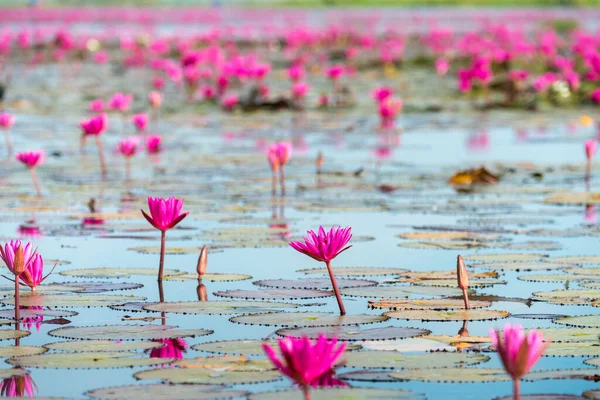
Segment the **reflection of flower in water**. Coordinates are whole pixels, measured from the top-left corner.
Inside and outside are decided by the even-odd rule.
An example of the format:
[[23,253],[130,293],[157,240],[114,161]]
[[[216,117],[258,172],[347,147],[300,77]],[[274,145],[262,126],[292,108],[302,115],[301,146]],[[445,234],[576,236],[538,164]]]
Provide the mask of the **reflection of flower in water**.
[[88,217],[83,219],[82,223],[84,226],[95,225],[100,225],[104,224],[104,219],[92,217]]
[[373,151],[373,153],[378,162],[384,161],[389,159],[393,157],[393,152],[391,148],[386,146],[381,146],[383,147],[376,147]]
[[18,233],[20,236],[29,237],[41,237],[42,235],[40,228],[38,226],[28,222],[28,223],[20,225],[18,229]]
[[[35,393],[38,389],[35,383],[31,377],[28,372],[22,376],[15,376],[5,379],[0,382],[0,395],[4,397],[34,397]],[[19,368],[15,368],[15,370],[24,371],[23,369]]]
[[[33,315],[35,316],[23,318],[22,321],[23,327],[29,330],[35,325],[36,330],[39,331],[42,323],[44,319],[43,315]],[[43,306],[21,306],[20,309],[29,310],[43,310]]]
[[597,218],[594,205],[589,204],[585,206],[585,210],[584,217],[585,215],[585,220],[590,223],[595,223]]
[[161,339],[153,340],[153,342],[163,343],[164,347],[152,349],[150,352],[150,358],[168,358],[183,359],[183,353],[187,350],[188,346],[184,339],[180,338],[175,338],[171,339]]
[[[289,238],[292,236],[292,235],[289,229],[289,223],[279,223],[277,224],[269,224],[269,229],[273,229],[282,230],[277,232],[277,236],[284,239]],[[273,217],[276,218],[276,216]]]

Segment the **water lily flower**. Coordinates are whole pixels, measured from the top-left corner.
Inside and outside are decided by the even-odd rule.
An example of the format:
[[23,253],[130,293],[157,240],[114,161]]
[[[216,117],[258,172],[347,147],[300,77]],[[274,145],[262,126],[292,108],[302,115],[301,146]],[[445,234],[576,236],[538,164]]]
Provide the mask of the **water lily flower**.
[[130,174],[130,160],[136,153],[139,142],[138,138],[134,137],[130,137],[123,139],[119,142],[118,147],[118,152],[125,157],[126,165],[126,179],[129,180]]
[[371,92],[371,97],[378,103],[380,103],[387,99],[394,94],[394,90],[389,87],[383,86],[376,89]]
[[173,197],[166,200],[163,198],[156,198],[148,197],[148,204],[150,215],[149,215],[143,210],[141,210],[142,214],[153,227],[161,231],[161,247],[158,277],[158,281],[162,281],[164,265],[164,258],[166,239],[166,231],[173,228],[187,216],[190,212],[180,213],[183,206],[184,200]]
[[150,105],[153,109],[157,109],[161,107],[162,101],[162,95],[160,92],[156,91],[151,91],[148,95],[148,101]]
[[20,308],[19,281],[22,274],[29,274],[28,270],[30,265],[33,261],[37,252],[33,247],[31,243],[27,243],[27,245],[23,246],[21,240],[12,240],[9,242],[5,243],[4,247],[0,246],[0,257],[4,262],[8,268],[15,276],[14,282],[15,314],[15,321],[20,321]]
[[42,256],[38,253],[33,255],[31,263],[27,267],[25,272],[20,275],[20,278],[23,283],[31,288],[31,290],[35,292],[36,287],[40,285],[53,271],[56,266],[56,263],[48,274],[44,275],[44,262]]
[[131,120],[132,122],[135,126],[139,133],[140,132],[144,132],[147,128],[149,119],[147,114],[143,113],[139,113],[132,116]]
[[317,233],[311,230],[307,231],[307,236],[303,236],[304,242],[296,241],[289,243],[292,248],[312,258],[317,261],[325,262],[332,284],[341,315],[345,315],[345,309],[333,271],[331,267],[331,261],[340,254],[352,247],[347,245],[352,237],[351,231],[351,227],[342,228],[340,227],[332,227],[327,233],[321,225]]
[[147,153],[150,154],[157,154],[161,151],[162,137],[158,135],[150,135],[148,136],[147,136],[145,141]]
[[100,136],[107,128],[107,115],[108,114],[104,113],[85,120],[80,123],[80,126],[82,130],[82,144],[83,144],[87,136],[95,136],[96,144],[100,161],[102,174],[106,175],[107,171],[103,148]]
[[[22,375],[17,375],[3,379],[0,383],[0,395],[4,397],[35,397],[38,388],[28,372]],[[16,370],[25,371],[21,368],[14,368]]]
[[43,150],[36,150],[32,151],[22,152],[16,154],[16,159],[25,165],[29,168],[33,181],[35,188],[37,192],[38,196],[41,196],[41,189],[37,177],[35,170],[36,166],[40,165],[46,161]]
[[159,339],[152,341],[164,344],[164,346],[159,348],[155,348],[150,351],[150,358],[166,358],[183,359],[183,353],[187,351],[188,345],[184,339],[180,338],[174,338],[170,339]]
[[103,112],[105,107],[104,102],[102,99],[94,99],[96,100],[92,100],[89,105],[89,110],[93,112],[99,113]]
[[500,356],[503,365],[506,371],[513,380],[513,386],[514,398],[518,400],[520,397],[520,379],[530,371],[530,370],[541,357],[550,344],[549,340],[544,341],[544,336],[542,331],[533,329],[526,334],[521,325],[517,324],[514,325],[506,324],[502,335],[494,330],[490,330],[489,334],[493,345]]
[[110,109],[116,111],[125,112],[129,109],[130,105],[133,100],[133,96],[129,94],[125,94],[120,92],[116,92],[111,98],[108,105]]
[[276,174],[279,170],[280,183],[282,195],[285,195],[285,177],[283,167],[288,164],[291,158],[292,150],[293,146],[291,142],[279,142],[270,146],[265,150],[272,172],[272,193],[276,194]]
[[586,140],[584,143],[584,148],[587,160],[591,160],[594,157],[597,150],[597,142],[594,140]]
[[277,367],[281,373],[287,376],[300,386],[303,391],[305,400],[310,400],[310,387],[322,380],[326,377],[331,376],[332,371],[336,363],[343,355],[346,345],[343,343],[336,347],[338,338],[328,339],[323,335],[319,335],[318,339],[314,342],[307,338],[300,338],[286,337],[278,340],[280,354],[268,344],[263,344],[262,346],[266,354],[275,367]]

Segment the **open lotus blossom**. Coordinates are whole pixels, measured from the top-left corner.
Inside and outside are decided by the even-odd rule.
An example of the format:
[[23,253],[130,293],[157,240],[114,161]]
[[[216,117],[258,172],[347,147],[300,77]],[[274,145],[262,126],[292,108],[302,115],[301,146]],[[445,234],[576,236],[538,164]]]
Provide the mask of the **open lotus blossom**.
[[[38,388],[28,372],[24,374],[16,374],[11,377],[3,379],[0,383],[0,395],[3,397],[35,397]],[[15,370],[24,371],[22,368],[15,368]]]
[[330,79],[332,80],[336,80],[340,78],[343,74],[345,70],[344,66],[342,65],[335,65],[328,67],[325,72],[326,76]]
[[190,212],[180,213],[183,206],[184,200],[173,197],[166,200],[163,198],[156,198],[148,197],[148,205],[150,212],[149,216],[144,210],[140,210],[146,219],[152,226],[161,231],[161,247],[158,277],[158,281],[162,281],[164,265],[164,256],[166,240],[166,231],[174,227],[186,217]]
[[276,191],[276,173],[279,172],[280,183],[282,195],[285,195],[285,176],[283,167],[288,164],[291,158],[292,150],[293,146],[291,142],[279,142],[270,146],[265,150],[272,172],[272,194],[275,195]]
[[541,357],[549,345],[551,340],[544,340],[543,332],[539,330],[533,329],[526,334],[521,325],[517,324],[513,325],[505,324],[502,335],[494,330],[490,330],[489,334],[493,345],[500,356],[503,366],[513,381],[514,400],[520,400],[520,379],[530,371],[530,370]]
[[143,113],[139,113],[132,116],[132,122],[135,126],[138,132],[145,132],[147,128],[149,119],[147,114]]
[[100,136],[107,128],[107,114],[103,113],[83,121],[79,124],[82,130],[82,148],[85,143],[85,138],[88,136],[95,136],[96,144],[100,161],[102,174],[106,175],[107,171],[103,148],[102,143]]
[[584,148],[586,156],[587,159],[590,160],[594,157],[597,150],[597,142],[594,140],[586,140],[584,144]]
[[596,103],[600,104],[600,88],[593,90],[592,93],[590,95],[591,100],[595,103]]
[[304,242],[296,241],[289,243],[292,248],[312,258],[317,261],[325,262],[332,284],[341,315],[345,315],[345,310],[339,290],[331,265],[331,261],[340,254],[351,247],[347,245],[352,237],[351,231],[351,227],[342,228],[340,227],[332,227],[327,233],[321,225],[317,233],[311,230],[308,231],[306,236],[303,237]]
[[163,98],[161,93],[157,91],[151,91],[148,95],[148,101],[150,105],[153,109],[159,109],[162,103],[162,98]]
[[25,274],[28,279],[30,265],[33,261],[38,251],[33,249],[32,243],[27,243],[24,247],[20,240],[11,240],[11,241],[0,247],[0,257],[4,262],[8,268],[15,276],[14,280],[15,316],[15,321],[20,321],[20,308],[19,281],[22,274]]
[[91,101],[89,106],[89,110],[93,112],[99,113],[103,112],[105,107],[104,102],[102,99],[96,99],[92,101]]
[[295,99],[300,100],[305,97],[308,92],[310,88],[308,84],[304,82],[295,82],[292,86],[292,94]]
[[126,179],[129,180],[130,176],[131,164],[130,159],[136,154],[138,145],[139,143],[139,139],[135,137],[130,137],[123,139],[119,142],[118,147],[118,152],[125,157],[126,167]]
[[337,338],[329,339],[323,335],[319,335],[318,339],[314,342],[307,337],[299,338],[287,337],[278,340],[280,354],[270,346],[266,344],[262,345],[266,354],[275,367],[282,373],[291,379],[302,388],[305,400],[310,400],[310,387],[317,384],[326,377],[331,377],[333,369],[338,361],[342,356],[346,347],[343,343],[338,346]]
[[158,154],[162,149],[161,144],[162,146],[162,137],[158,135],[150,135],[145,138],[146,149],[148,154]]
[[171,339],[162,339],[154,340],[152,341],[164,344],[164,346],[159,348],[155,348],[150,351],[150,358],[166,358],[183,359],[183,353],[187,351],[188,345],[184,339],[180,338],[175,338]]
[[27,267],[26,269],[20,276],[21,281],[26,285],[30,287],[32,291],[35,291],[35,288],[41,284],[53,271],[56,265],[56,263],[48,274],[44,275],[44,261],[42,257],[39,253],[33,255],[31,263]]
[[46,161],[43,150],[37,150],[31,151],[17,153],[16,159],[28,167],[30,171],[35,188],[37,192],[38,196],[41,196],[41,190],[35,169],[36,166],[40,165]]
[[239,101],[239,100],[238,96],[234,94],[229,94],[231,95],[228,95],[224,98],[223,99],[221,103],[222,108],[227,111],[232,111],[237,105]]
[[395,124],[395,120],[397,115],[401,111],[403,107],[403,103],[401,99],[391,98],[393,97],[389,97],[379,103],[379,113],[381,120],[381,128],[386,129],[393,128]]
[[117,111],[124,112],[128,110],[133,100],[133,96],[129,94],[125,94],[120,92],[116,92],[111,98],[108,105],[111,110]]
[[380,103],[388,98],[394,94],[394,92],[392,88],[384,86],[383,86],[376,89],[371,93],[371,97],[378,103]]
[[12,154],[13,148],[12,141],[9,132],[10,128],[14,125],[16,118],[10,114],[3,111],[0,115],[0,127],[2,127],[4,131],[5,141],[8,152],[8,154]]

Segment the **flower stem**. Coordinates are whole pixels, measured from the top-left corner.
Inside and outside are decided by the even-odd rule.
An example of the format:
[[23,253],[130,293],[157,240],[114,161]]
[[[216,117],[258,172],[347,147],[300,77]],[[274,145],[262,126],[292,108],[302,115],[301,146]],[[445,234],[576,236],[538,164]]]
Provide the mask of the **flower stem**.
[[468,295],[468,293],[467,289],[462,289],[463,298],[465,307],[465,310],[469,310],[470,308],[470,303]]
[[285,196],[286,192],[285,185],[285,181],[284,170],[283,166],[281,166],[279,171],[280,175],[280,179],[281,193],[282,196]]
[[340,311],[340,315],[345,315],[346,313],[345,309],[339,290],[333,271],[331,267],[330,261],[326,261],[326,264],[330,278],[336,298]]
[[304,396],[304,400],[311,400],[310,389],[311,388],[307,385],[306,385],[302,387],[303,394]]
[[128,157],[127,156],[125,160],[126,162],[126,181],[129,181],[130,179],[130,173],[131,167],[130,158]]
[[20,321],[20,287],[19,283],[20,277],[19,275],[15,275],[15,291],[14,289],[15,297],[15,321]]
[[276,172],[273,171],[272,176],[272,196],[275,196],[277,191],[276,187],[277,185],[277,181]]
[[38,197],[41,197],[42,195],[41,190],[35,169],[36,168],[30,168],[32,178]]
[[6,146],[8,151],[8,155],[11,155],[13,152],[13,146],[11,138],[8,129],[5,129],[4,131]]
[[513,399],[516,400],[520,400],[520,380],[518,379],[514,379],[513,382]]
[[166,231],[161,231],[161,241],[160,258],[159,265],[158,280],[160,283],[163,279],[164,259],[165,252],[166,236]]
[[96,135],[95,138],[98,151],[99,159],[100,157],[101,171],[103,176],[107,175],[107,171],[105,159],[104,155],[103,146],[99,135]]

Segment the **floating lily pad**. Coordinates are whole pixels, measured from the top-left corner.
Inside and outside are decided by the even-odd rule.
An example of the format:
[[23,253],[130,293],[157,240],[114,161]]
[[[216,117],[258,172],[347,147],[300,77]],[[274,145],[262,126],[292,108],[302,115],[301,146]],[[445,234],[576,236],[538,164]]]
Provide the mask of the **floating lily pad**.
[[109,340],[113,341],[126,340],[147,340],[192,337],[208,335],[214,331],[203,329],[175,329],[175,326],[161,325],[105,325],[103,326],[65,327],[53,330],[48,333],[51,336],[72,339],[95,340]]
[[505,311],[483,309],[477,309],[473,310],[453,310],[449,311],[433,310],[404,310],[390,311],[383,314],[393,318],[407,320],[436,321],[469,321],[492,320],[504,318],[508,317],[511,314]]
[[[276,288],[299,289],[331,289],[331,280],[328,278],[305,278],[296,280],[280,279],[264,280],[253,282],[255,285]],[[341,278],[336,280],[339,288],[347,288],[368,287],[377,285],[377,281]]]
[[45,353],[47,349],[43,347],[29,346],[10,346],[8,347],[0,347],[0,358],[11,357],[19,357],[33,355],[37,355]]
[[549,262],[556,263],[579,264],[600,264],[600,255],[586,255],[584,256],[569,256],[553,257],[547,260]]
[[585,360],[584,361],[585,364],[597,367],[600,367],[600,357],[595,357],[597,358],[593,358]]
[[[29,287],[23,287],[20,292],[20,296],[24,297],[32,295],[57,294],[63,292],[77,292],[85,289],[84,285],[80,286],[64,285],[56,283],[57,284],[53,284],[41,285],[37,287],[35,292],[31,291]],[[14,296],[14,285],[10,285],[8,286],[0,286],[0,296],[5,297],[10,297]]]
[[585,281],[583,282],[579,282],[579,286],[589,289],[596,290],[600,291],[600,282],[596,281]]
[[[374,300],[369,300],[369,307],[379,309],[387,309],[402,310],[406,309],[413,310],[447,310],[464,309],[464,301],[461,299],[441,299],[425,298],[423,299],[396,299]],[[490,306],[493,303],[486,301],[470,301],[470,305],[472,309],[482,308]]]
[[592,277],[592,281],[594,279],[600,279],[600,268],[596,267],[576,267],[572,268],[569,268],[565,269],[565,273],[581,276],[588,276]]
[[[410,369],[391,372],[389,376],[401,380],[435,382],[472,383],[479,382],[493,382],[506,381],[510,379],[503,369],[477,368],[453,368],[431,369],[428,368],[424,369]],[[454,353],[449,354],[454,355]]]
[[584,342],[578,343],[566,343],[556,342],[552,341],[543,356],[571,357],[588,356],[600,356],[600,346],[595,343]]
[[248,313],[267,312],[279,311],[288,309],[299,308],[298,304],[278,302],[256,301],[211,301],[207,302],[189,302],[157,303],[149,305],[143,307],[143,309],[148,311],[167,312],[182,314],[196,314],[219,315],[224,315]]
[[395,327],[391,326],[379,328],[364,328],[347,326],[337,327],[317,327],[287,328],[276,331],[279,336],[308,337],[312,339],[317,339],[321,333],[328,337],[337,337],[338,340],[345,341],[385,340],[393,340],[423,336],[429,334],[429,330],[425,329],[405,327]]
[[436,341],[423,338],[410,338],[399,341],[366,341],[362,343],[362,348],[365,350],[388,351],[394,351],[406,353],[415,352],[424,352],[447,351],[456,351],[455,347]]
[[[520,398],[522,400],[585,400],[585,397],[580,396],[576,395],[560,394],[528,394],[526,395],[521,395]],[[510,396],[498,397],[492,400],[513,400],[514,397],[511,394]]]
[[95,399],[110,400],[134,400],[138,399],[153,400],[169,400],[173,399],[184,400],[221,400],[245,397],[248,392],[232,390],[224,390],[222,386],[208,385],[177,385],[155,384],[150,384],[146,385],[137,385],[110,387],[92,390],[85,394]]
[[[457,285],[457,280],[455,279],[446,280],[440,279],[434,279],[430,280],[421,280],[413,283],[414,285],[423,286],[444,287],[455,288]],[[476,280],[470,279],[469,283],[469,287],[475,288],[480,287],[487,287],[500,284],[504,284],[508,283],[504,280],[484,279],[478,279]]]
[[[578,281],[583,280],[590,279],[590,276],[584,275],[557,274],[556,274],[538,274],[534,275],[522,275],[517,278],[522,281],[539,282],[561,282]],[[594,279],[593,275],[591,278]],[[597,277],[600,279],[600,276]]]
[[581,316],[571,316],[554,319],[556,320],[552,321],[559,324],[563,324],[569,326],[581,328],[588,328],[592,327],[596,328],[600,328],[600,315],[585,315]]
[[440,240],[438,241],[408,241],[399,243],[397,246],[418,249],[427,249],[450,250],[463,250],[488,248],[500,246],[500,242],[485,242],[474,240],[448,240],[444,241]]
[[567,315],[561,314],[536,314],[532,313],[530,314],[511,314],[511,318],[532,319],[553,319],[566,316]]
[[424,232],[420,231],[421,232],[413,232],[397,235],[396,237],[404,239],[427,240],[454,240],[463,241],[486,240],[496,240],[501,238],[499,234],[480,233],[464,231],[428,231]]
[[341,294],[348,296],[352,296],[370,298],[407,298],[411,295],[417,294],[419,295],[442,296],[458,296],[462,295],[462,291],[456,288],[417,286],[379,286],[375,289],[371,287],[363,287],[343,289],[341,290]]
[[598,343],[600,340],[600,328],[543,328],[542,330],[545,336],[551,338],[552,342],[559,342],[580,343],[587,342]]
[[347,372],[335,376],[339,379],[344,380],[356,381],[369,382],[394,382],[398,380],[389,376],[390,370],[379,370],[367,369],[365,370],[359,370]]
[[68,341],[45,344],[43,347],[47,349],[59,351],[72,352],[117,352],[122,351],[145,350],[163,347],[164,343],[148,341],[140,342],[127,342],[104,340],[74,340],[72,341]]
[[270,313],[250,314],[238,316],[230,318],[230,322],[252,325],[277,326],[290,327],[319,326],[338,326],[368,324],[386,321],[388,317],[381,315],[370,315],[364,314],[340,316],[332,313],[322,312],[287,312],[283,313]]
[[197,351],[203,351],[212,353],[229,354],[237,355],[256,356],[265,354],[261,344],[265,343],[272,346],[276,345],[276,341],[250,340],[231,340],[229,341],[224,341],[210,342],[193,345],[191,348]]
[[[33,293],[26,296],[21,296],[20,302],[21,306],[64,307],[98,307],[116,305],[134,301],[142,301],[146,299],[145,297],[138,297],[130,295],[115,295],[93,294],[41,294]],[[2,299],[1,303],[5,305],[14,305],[14,298]]]
[[[20,309],[20,318],[31,318],[48,317],[57,318],[72,317],[78,315],[78,313],[73,311],[62,310],[40,309],[28,308],[30,309]],[[14,310],[0,310],[0,318],[10,319],[14,319],[15,315]]]
[[110,306],[108,307],[114,310],[128,312],[151,312],[144,309],[142,308],[145,306],[149,305],[156,304],[156,302],[128,302],[128,303],[116,305],[114,306]]
[[214,295],[219,297],[234,298],[241,298],[255,300],[265,300],[288,299],[302,299],[319,298],[333,296],[334,292],[322,290],[298,289],[266,289],[257,291],[251,290],[233,290],[214,292]]
[[176,360],[172,358],[139,358],[138,354],[127,352],[80,352],[76,353],[55,353],[20,357],[7,360],[8,364],[28,368],[55,368],[59,369],[66,368],[70,369],[79,368],[85,369],[108,368],[126,368],[147,366],[165,364],[169,364]]
[[498,263],[518,262],[529,261],[539,261],[543,260],[549,256],[545,254],[531,253],[504,253],[502,254],[478,254],[468,255],[464,256],[465,261],[469,263],[473,262]]
[[596,193],[586,192],[564,192],[554,194],[544,199],[544,203],[566,205],[593,205],[600,204],[600,194]]
[[[333,269],[335,276],[354,276],[358,277],[375,276],[398,275],[408,272],[408,270],[399,268],[375,267],[334,267]],[[297,273],[327,275],[327,268],[319,268],[306,269],[298,270]]]
[[30,332],[26,331],[10,329],[0,329],[0,341],[6,340],[10,340],[22,338],[30,335]]
[[[353,399],[376,400],[425,400],[425,396],[418,394],[413,394],[412,392],[395,389],[356,388],[326,388],[322,389],[315,389],[311,390],[311,400],[340,400]],[[302,400],[303,396],[302,392],[298,390],[289,390],[287,391],[253,393],[248,396],[248,400],[279,400],[283,399],[294,400]]]
[[[158,273],[157,269],[147,268],[114,268],[106,267],[104,268],[72,269],[59,272],[59,274],[63,276],[89,278],[128,278],[132,275],[154,276]],[[166,276],[181,274],[179,270],[165,269],[163,274]]]
[[[58,284],[64,286],[71,286],[74,288],[73,292],[84,293],[99,293],[111,291],[128,290],[132,290],[137,289],[143,287],[143,285],[138,283],[114,282],[108,282],[104,283],[100,282],[71,282],[65,283]],[[46,285],[51,288],[54,284]]]
[[533,295],[536,300],[547,301],[551,301],[558,304],[584,304],[596,298],[600,297],[600,290],[586,289],[572,289],[568,290],[555,290],[548,292],[534,292]]
[[531,372],[524,376],[522,380],[529,381],[549,380],[574,379],[584,379],[593,380],[597,375],[593,369],[565,369],[563,370],[549,370],[537,371]]
[[344,358],[348,367],[372,368],[387,369],[385,368],[396,369],[447,368],[457,366],[473,365],[488,361],[490,358],[484,354],[452,353],[443,352],[412,355],[405,355],[396,351],[361,351],[344,354]]
[[479,264],[469,263],[473,267],[501,271],[543,271],[558,270],[566,268],[573,267],[573,264],[557,263],[553,263],[545,261],[541,262],[507,262],[485,263]]
[[[207,273],[202,276],[202,281],[219,282],[226,282],[247,280],[252,279],[252,276],[244,274],[226,273]],[[197,280],[199,275],[195,274],[179,274],[175,275],[165,276],[165,280],[170,281]]]

